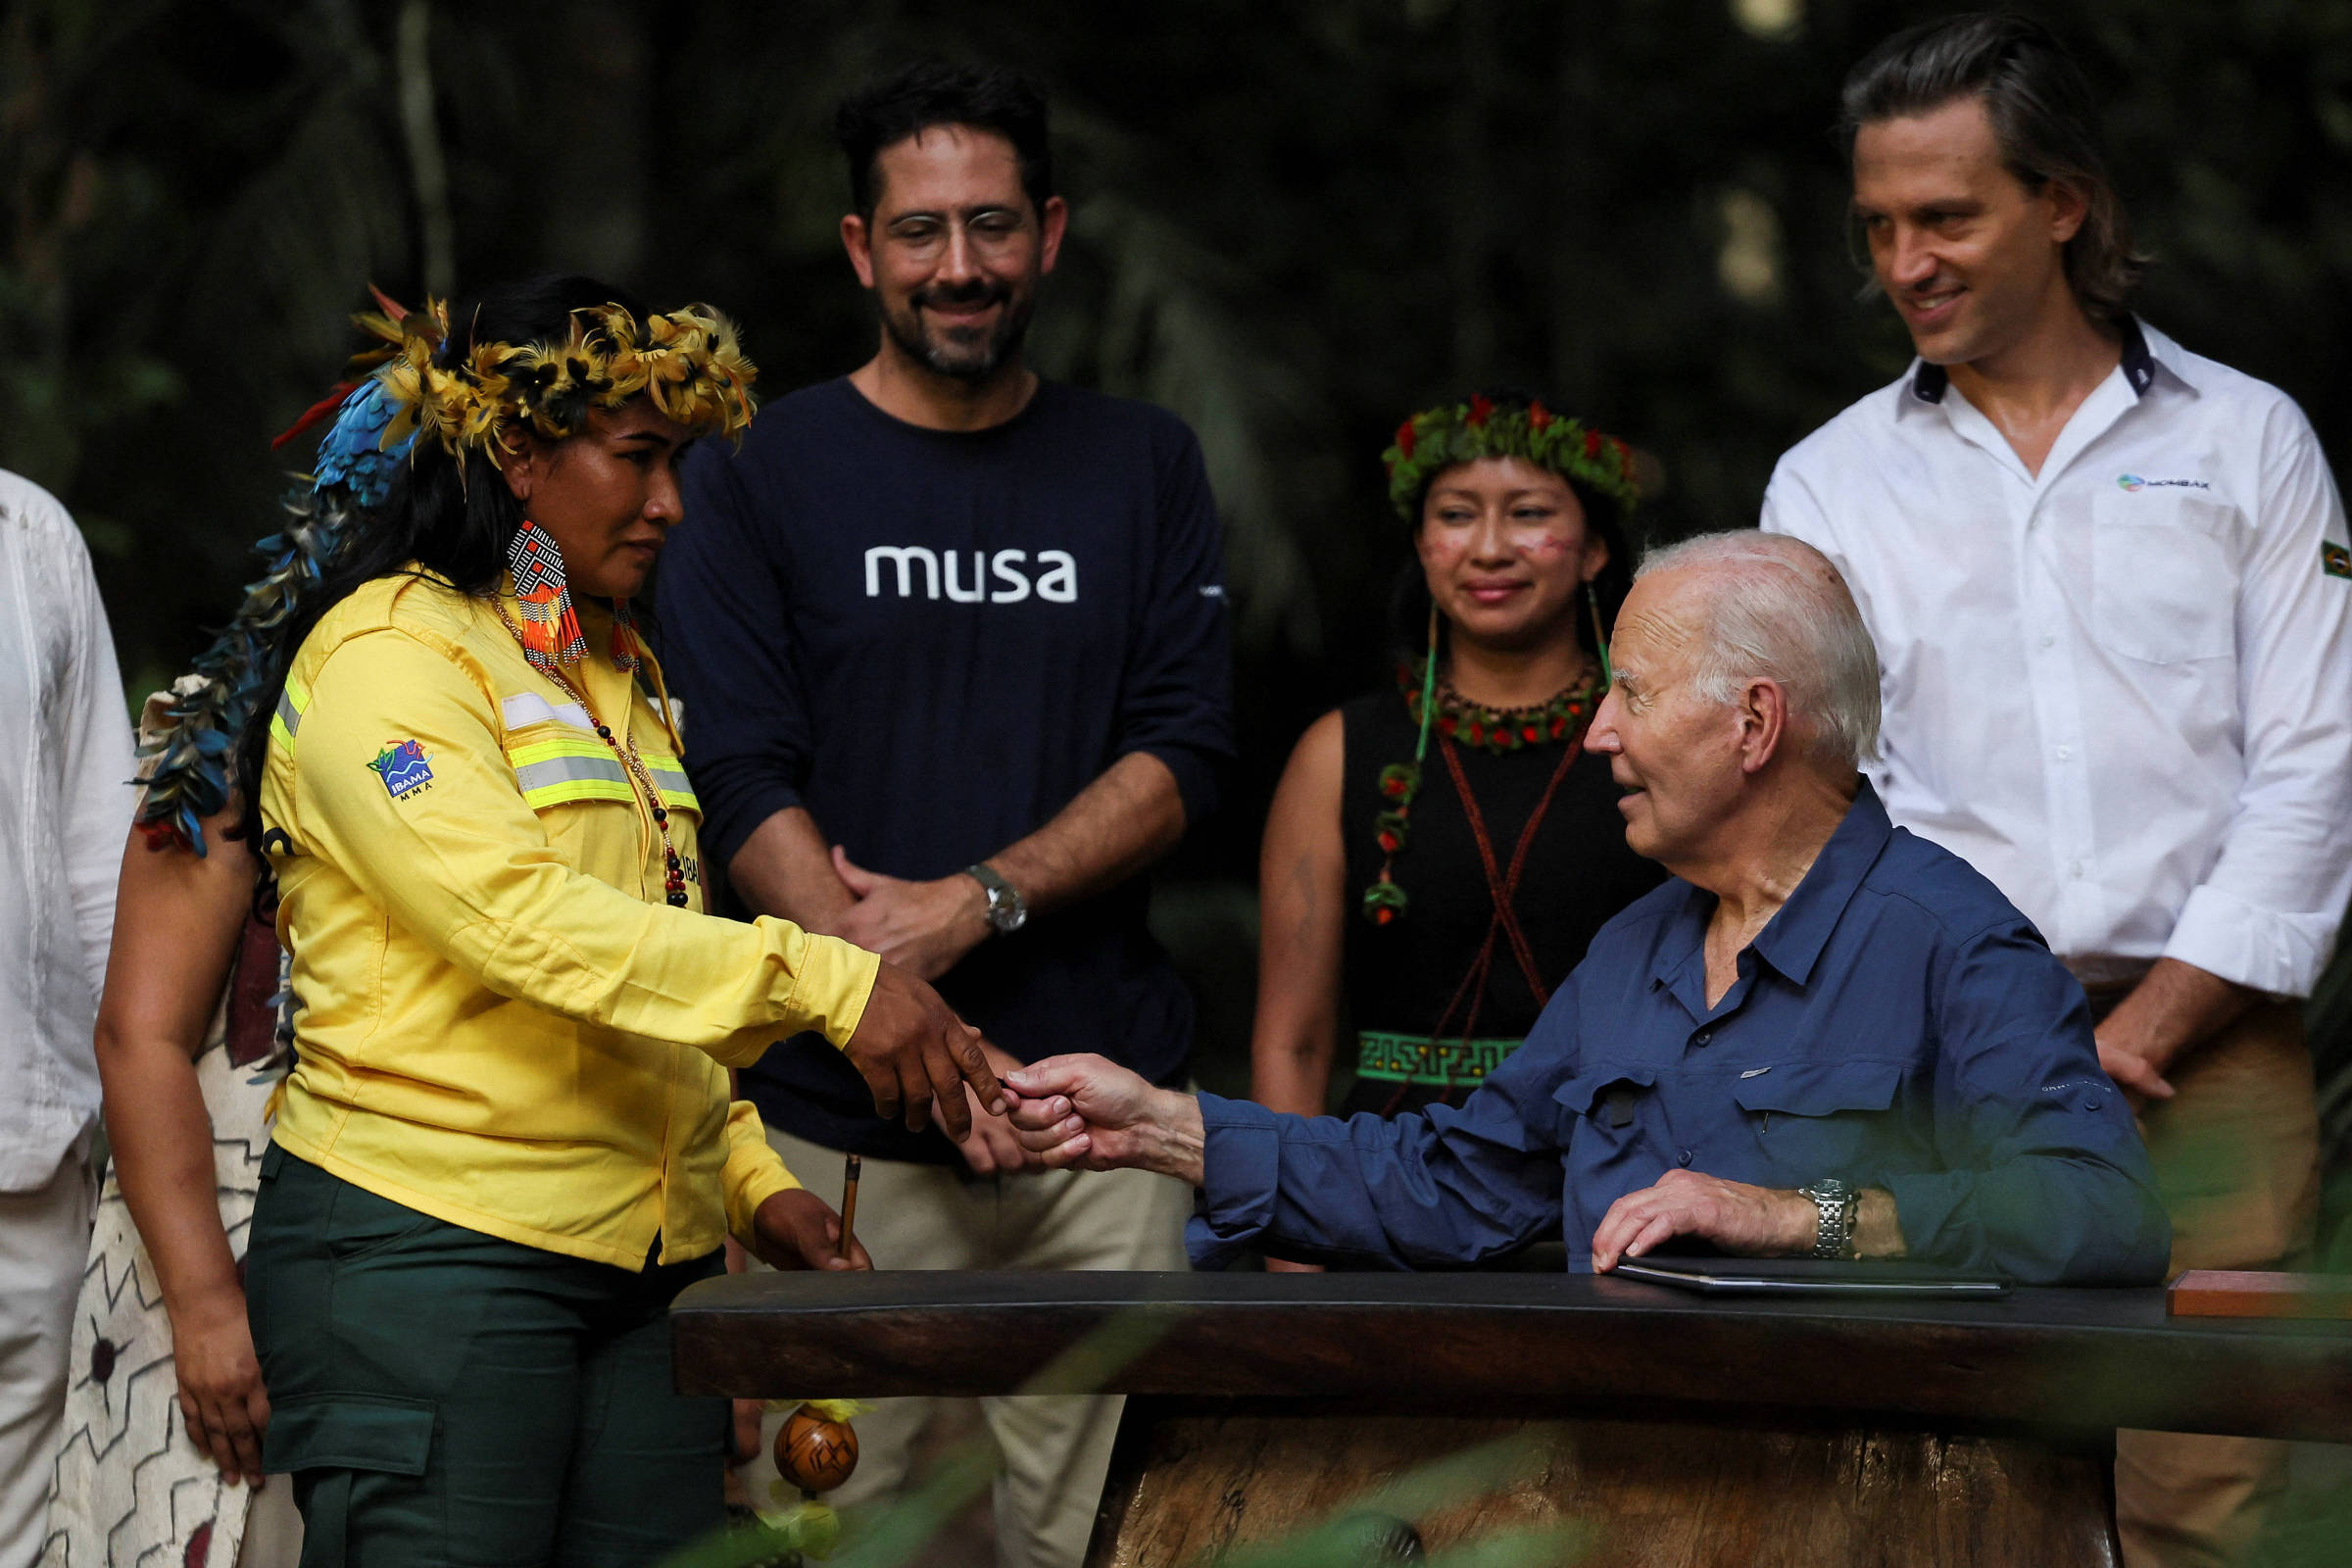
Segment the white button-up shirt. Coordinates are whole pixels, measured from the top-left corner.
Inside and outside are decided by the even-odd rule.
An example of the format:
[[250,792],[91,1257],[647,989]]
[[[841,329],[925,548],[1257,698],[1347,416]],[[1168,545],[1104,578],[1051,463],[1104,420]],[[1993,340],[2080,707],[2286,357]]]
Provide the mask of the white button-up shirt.
[[1764,499],[1763,525],[1822,548],[1847,577],[1883,662],[1884,755],[1871,773],[1894,820],[1967,858],[2035,922],[2058,955],[2089,985],[2132,980],[2163,955],[2268,993],[2307,995],[2328,960],[2352,886],[2352,572],[2341,502],[2308,420],[2285,394],[2141,328],[2127,335],[2122,365],[2076,410],[2037,474],[2030,473],[1997,428],[1929,365],[1857,403],[1783,457]]
[[100,1101],[92,1032],[112,929],[116,886],[134,805],[132,733],[109,630],[80,533],[63,508],[44,491],[15,475],[0,471],[0,834],[5,834],[5,871],[0,873],[0,1193],[41,1188],[95,1125]]

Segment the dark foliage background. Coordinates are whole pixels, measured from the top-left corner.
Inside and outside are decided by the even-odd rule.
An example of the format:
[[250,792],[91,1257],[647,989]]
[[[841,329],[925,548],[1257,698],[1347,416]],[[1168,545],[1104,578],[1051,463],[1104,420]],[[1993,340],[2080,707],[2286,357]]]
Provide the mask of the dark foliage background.
[[[1049,372],[1167,404],[1200,431],[1225,514],[1241,633],[1244,760],[1229,809],[1164,874],[1158,915],[1204,996],[1204,1079],[1235,1082],[1250,1010],[1255,827],[1291,739],[1319,710],[1383,673],[1383,600],[1403,547],[1383,504],[1375,456],[1403,412],[1483,384],[1523,383],[1635,440],[1652,474],[1654,537],[1750,521],[1776,454],[1906,360],[1891,314],[1860,296],[1831,111],[1842,72],[1876,38],[1944,7],[1864,0],[1200,0],[1148,8],[1029,0],[979,7],[914,0],[458,4],[443,0],[10,0],[0,35],[0,462],[58,491],[91,539],[133,693],[180,669],[231,605],[287,466],[267,443],[338,373],[368,280],[400,296],[552,268],[603,273],[660,303],[707,297],[740,318],[770,392],[844,371],[868,354],[874,329],[835,238],[846,184],[823,132],[834,98],[865,74],[922,53],[1022,65],[1052,87],[1075,230],[1034,343]],[[2344,0],[2066,0],[2034,7],[2074,37],[2107,97],[2118,167],[2144,240],[2161,258],[2144,309],[2181,341],[2288,388],[2342,458],[2352,390],[2339,370],[2352,300],[2352,4]],[[2346,1057],[2352,990],[2342,974],[2318,1003],[2325,1069]],[[2352,1083],[2336,1071],[2329,1112],[2341,1140]]]

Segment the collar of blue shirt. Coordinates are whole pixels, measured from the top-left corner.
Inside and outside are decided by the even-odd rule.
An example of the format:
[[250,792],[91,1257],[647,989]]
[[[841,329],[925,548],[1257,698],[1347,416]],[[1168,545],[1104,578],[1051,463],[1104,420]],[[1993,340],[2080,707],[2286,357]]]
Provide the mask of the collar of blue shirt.
[[[1791,983],[1804,984],[1843,911],[1886,847],[1893,827],[1873,786],[1865,778],[1853,803],[1795,890],[1753,940],[1750,951]],[[1704,938],[1717,896],[1688,883],[1683,906],[1655,947],[1651,985],[1667,989],[1695,1019],[1736,1007],[1749,983],[1750,962],[1742,954],[1740,978],[1713,1010],[1705,1004]]]

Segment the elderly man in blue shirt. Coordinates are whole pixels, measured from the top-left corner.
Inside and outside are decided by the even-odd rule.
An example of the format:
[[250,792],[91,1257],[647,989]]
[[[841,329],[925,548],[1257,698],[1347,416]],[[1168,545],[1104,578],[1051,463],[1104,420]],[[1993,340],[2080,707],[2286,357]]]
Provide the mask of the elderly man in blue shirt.
[[1050,1165],[1157,1170],[1200,1190],[1187,1238],[1195,1260],[1212,1266],[1246,1246],[1353,1267],[1458,1268],[1559,1231],[1577,1271],[1666,1249],[1760,1256],[1909,1257],[2038,1283],[2147,1284],[2163,1276],[2170,1233],[2129,1107],[2098,1064],[2084,994],[2023,915],[1964,860],[1892,825],[1858,765],[1875,752],[1879,713],[1878,659],[1846,586],[1826,557],[1794,539],[1740,532],[1691,540],[1647,562],[1619,616],[1612,684],[1586,743],[1612,760],[1631,846],[1675,875],[1602,929],[1525,1045],[1462,1104],[1391,1119],[1282,1116],[1249,1102],[1162,1090],[1096,1056],[1050,1057],[1006,1077],[1019,1137]]

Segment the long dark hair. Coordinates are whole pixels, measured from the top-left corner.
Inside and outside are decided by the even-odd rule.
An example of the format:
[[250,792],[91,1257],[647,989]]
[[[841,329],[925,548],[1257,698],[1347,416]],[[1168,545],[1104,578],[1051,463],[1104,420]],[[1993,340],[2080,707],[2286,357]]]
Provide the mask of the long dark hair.
[[[1615,499],[1599,494],[1570,475],[1559,475],[1583,508],[1585,527],[1605,542],[1609,558],[1592,582],[1605,635],[1613,637],[1616,614],[1631,589],[1635,561],[1626,528],[1626,511]],[[1426,648],[1432,601],[1418,554],[1407,556],[1391,596],[1391,629],[1397,654],[1404,659],[1418,658]],[[1541,400],[1548,407],[1558,406],[1517,388],[1503,388],[1481,393],[1499,412],[1523,411]],[[1580,601],[1572,611],[1578,643],[1588,654],[1598,655],[1591,613]],[[1416,539],[1424,524],[1422,507],[1430,487],[1448,468],[1432,471],[1413,502],[1408,540]],[[1440,617],[1441,651],[1448,637],[1450,623]]]
[[2065,271],[2077,300],[2096,320],[2119,325],[2130,318],[2132,298],[2149,258],[2135,247],[2108,164],[2094,94],[2080,66],[2059,37],[2041,22],[2016,13],[1978,13],[1945,18],[1914,26],[1886,39],[1850,72],[1841,91],[1841,129],[1849,152],[1861,126],[1925,114],[1970,94],[1983,102],[2009,173],[2036,195],[2052,182],[2072,186],[2086,204],[2082,224],[2063,248]]
[[[419,436],[385,499],[361,519],[352,540],[280,628],[268,653],[267,674],[237,738],[235,775],[242,783],[239,834],[261,851],[260,784],[266,773],[271,721],[293,660],[309,634],[335,606],[368,581],[412,571],[444,579],[464,594],[487,596],[502,584],[510,541],[524,517],[492,458],[475,449],[455,457],[430,436]],[[550,275],[492,288],[451,304],[451,336],[436,358],[443,366],[457,362],[476,343],[562,341],[575,311],[615,302],[642,320],[646,313],[634,298],[585,275]]]

